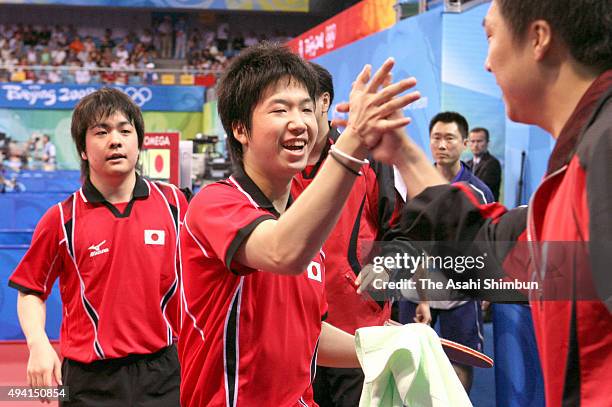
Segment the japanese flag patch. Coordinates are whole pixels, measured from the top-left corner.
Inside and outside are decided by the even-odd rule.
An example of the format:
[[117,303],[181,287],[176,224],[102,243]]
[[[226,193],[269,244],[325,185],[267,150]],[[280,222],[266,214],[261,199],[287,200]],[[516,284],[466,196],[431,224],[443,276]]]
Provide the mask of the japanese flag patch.
[[161,230],[145,230],[144,233],[144,243],[148,245],[164,245],[165,243],[165,231]]

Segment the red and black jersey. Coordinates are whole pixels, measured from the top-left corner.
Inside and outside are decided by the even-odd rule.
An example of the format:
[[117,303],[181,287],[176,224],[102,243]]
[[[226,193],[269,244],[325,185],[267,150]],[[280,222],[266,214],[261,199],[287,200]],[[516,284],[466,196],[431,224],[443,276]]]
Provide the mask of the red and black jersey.
[[508,210],[498,204],[480,205],[469,188],[461,185],[430,187],[408,203],[402,214],[401,227],[393,232],[399,238],[428,241],[476,242],[492,254],[480,278],[487,278],[500,263],[506,276],[537,284],[528,292],[545,385],[546,402],[548,406],[609,406],[612,385],[612,280],[610,276],[610,264],[612,249],[612,108],[612,71],[608,70],[594,82],[583,96],[561,132],[549,160],[547,175],[533,196],[529,206]]
[[235,260],[234,255],[242,243],[261,222],[280,217],[272,204],[248,176],[242,170],[227,179],[204,187],[191,202],[181,234],[180,245],[183,270],[183,297],[185,314],[179,340],[179,356],[181,364],[181,404],[186,407],[201,406],[313,406],[311,384],[315,373],[317,348],[323,319],[327,308],[324,290],[325,277],[322,253],[316,256],[302,274],[295,276],[280,275],[246,267]]
[[[336,225],[324,243],[323,249],[326,255],[326,293],[329,309],[327,322],[351,334],[361,327],[383,325],[390,317],[390,302],[376,302],[366,293],[358,296],[354,283],[359,273],[368,260],[375,241],[379,240],[399,218],[399,210],[403,202],[398,196],[394,188],[393,167],[372,161],[369,165],[362,166],[361,171],[364,175],[357,178]],[[293,178],[292,192],[296,197],[310,184],[328,155],[329,149],[340,134],[333,127],[328,134],[328,143],[322,152],[319,160],[314,166],[309,166]]]
[[178,332],[180,310],[179,279],[178,234],[187,206],[187,200],[177,188],[168,184],[152,182],[138,176],[130,203],[113,205],[105,200],[88,179],[81,188],[64,201],[49,209],[37,225],[30,248],[10,278],[9,285],[27,294],[36,294],[46,301],[55,280],[59,277],[59,285],[63,306],[63,316],[60,335],[61,352],[64,357],[84,363],[102,359],[123,357],[132,354],[149,354],[172,344]]

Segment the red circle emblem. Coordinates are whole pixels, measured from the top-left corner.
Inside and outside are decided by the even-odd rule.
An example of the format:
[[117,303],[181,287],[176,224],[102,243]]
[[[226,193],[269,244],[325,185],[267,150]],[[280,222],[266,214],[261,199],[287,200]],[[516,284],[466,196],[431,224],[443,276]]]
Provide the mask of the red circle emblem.
[[157,155],[154,163],[156,172],[160,172],[163,170],[164,166],[164,161],[161,155]]

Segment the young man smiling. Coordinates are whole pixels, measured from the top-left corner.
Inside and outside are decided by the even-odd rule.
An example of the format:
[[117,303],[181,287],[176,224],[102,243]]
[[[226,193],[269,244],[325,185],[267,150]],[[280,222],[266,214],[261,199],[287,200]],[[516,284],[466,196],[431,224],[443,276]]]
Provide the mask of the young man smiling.
[[[124,93],[115,89],[103,88],[83,98],[73,112],[71,133],[81,160],[83,186],[66,200],[49,209],[37,226],[29,249],[11,277],[8,284],[19,290],[18,315],[30,352],[27,370],[29,384],[34,387],[51,386],[53,380],[68,386],[70,400],[59,403],[68,406],[98,406],[121,405],[178,406],[180,379],[176,348],[173,344],[179,327],[178,231],[188,203],[175,186],[151,182],[139,176],[135,169],[144,136],[144,123],[140,110]],[[45,333],[45,303],[55,280],[58,276],[64,311],[60,338],[61,352],[64,359],[61,364]]]
[[359,367],[352,336],[324,322],[326,315],[324,254],[320,250],[338,216],[368,153],[359,135],[381,135],[408,124],[408,119],[387,119],[388,115],[418,98],[416,93],[397,96],[414,85],[414,80],[402,80],[379,91],[394,63],[390,60],[370,79],[370,68],[366,67],[356,80],[350,98],[352,107],[347,128],[330,151],[331,159],[326,161],[310,186],[294,202],[290,193],[292,177],[305,168],[317,135],[315,111],[316,74],[306,62],[285,48],[269,44],[262,44],[246,50],[231,63],[218,84],[219,111],[228,139],[235,166],[235,173],[227,179],[205,187],[192,201],[181,236],[184,286],[185,316],[179,344],[183,383],[181,394],[183,406],[314,406],[311,387],[317,364],[335,367]]

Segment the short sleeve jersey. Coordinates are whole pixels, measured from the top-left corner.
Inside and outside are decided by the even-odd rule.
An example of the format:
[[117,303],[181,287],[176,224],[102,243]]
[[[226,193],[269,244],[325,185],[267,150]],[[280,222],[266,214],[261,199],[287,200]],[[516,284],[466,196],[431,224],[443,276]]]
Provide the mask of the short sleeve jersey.
[[179,317],[180,313],[178,239],[177,233],[187,207],[187,202],[183,194],[174,186],[150,181],[137,176],[132,199],[128,204],[111,205],[89,181],[65,201],[57,204],[47,211],[36,227],[30,247],[10,278],[9,285],[27,294],[34,294],[46,300],[57,277],[64,309],[60,337],[61,352],[64,357],[85,363],[103,359],[124,357],[131,354],[149,354],[171,344],[178,334]]
[[327,308],[324,291],[324,269],[322,252],[316,255],[304,272],[295,276],[280,275],[246,267],[234,259],[235,253],[249,235],[261,222],[279,217],[273,206],[257,186],[244,172],[240,171],[227,179],[204,187],[191,201],[180,241],[184,287],[184,318],[179,340],[179,356],[181,364],[181,403],[184,407],[199,406],[313,406],[311,385],[315,372],[317,350],[321,327]]

